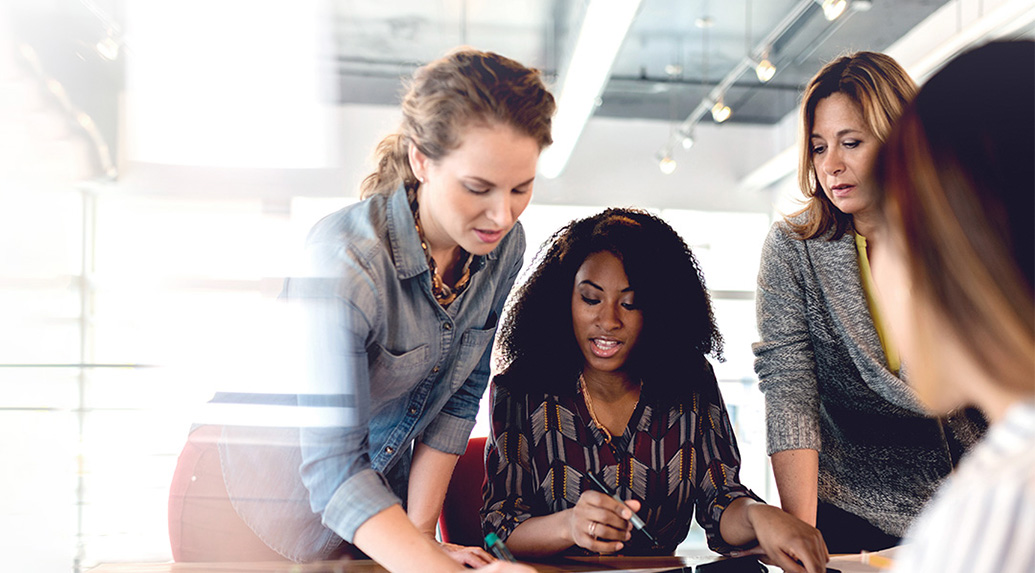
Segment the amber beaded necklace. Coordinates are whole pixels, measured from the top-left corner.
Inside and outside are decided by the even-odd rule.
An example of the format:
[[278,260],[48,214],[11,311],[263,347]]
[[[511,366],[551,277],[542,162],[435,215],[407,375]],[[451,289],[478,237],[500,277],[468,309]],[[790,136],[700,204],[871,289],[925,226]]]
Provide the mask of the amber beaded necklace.
[[443,308],[447,307],[468,287],[470,280],[470,266],[472,258],[469,253],[461,249],[461,259],[462,269],[460,278],[452,288],[448,286],[438,273],[437,264],[432,256],[420,224],[419,207],[415,189],[407,191],[408,197],[413,214],[416,229],[431,272],[432,282],[432,291],[435,298]]

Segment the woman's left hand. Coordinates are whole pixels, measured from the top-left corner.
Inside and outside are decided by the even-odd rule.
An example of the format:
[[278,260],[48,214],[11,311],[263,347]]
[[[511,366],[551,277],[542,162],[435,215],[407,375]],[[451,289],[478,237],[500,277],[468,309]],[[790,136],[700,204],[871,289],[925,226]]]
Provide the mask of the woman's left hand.
[[497,560],[479,547],[468,546],[464,546],[448,543],[440,543],[441,548],[454,560],[463,565],[478,568],[492,563]]
[[753,550],[742,552],[736,555],[764,554],[765,561],[778,566],[790,573],[824,573],[829,559],[827,548],[821,534],[817,529],[776,507],[760,503],[753,503],[747,507],[747,517],[760,545]]

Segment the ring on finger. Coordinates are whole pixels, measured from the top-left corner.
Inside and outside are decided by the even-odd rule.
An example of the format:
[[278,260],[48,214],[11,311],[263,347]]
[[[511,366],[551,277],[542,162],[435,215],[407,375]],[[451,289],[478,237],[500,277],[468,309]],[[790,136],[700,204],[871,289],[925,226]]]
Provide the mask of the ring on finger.
[[590,522],[588,529],[588,532],[591,537],[595,537],[594,532],[597,524],[594,520],[594,522]]

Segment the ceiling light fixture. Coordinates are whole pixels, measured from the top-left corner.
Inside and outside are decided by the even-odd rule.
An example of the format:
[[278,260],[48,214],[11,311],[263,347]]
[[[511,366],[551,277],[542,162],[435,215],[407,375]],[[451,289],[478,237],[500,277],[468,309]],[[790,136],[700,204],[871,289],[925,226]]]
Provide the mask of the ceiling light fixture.
[[835,20],[843,14],[847,6],[848,2],[847,0],[815,0],[820,3],[826,20],[831,21]]
[[567,63],[567,67],[559,93],[557,114],[553,119],[553,144],[543,152],[539,162],[539,172],[547,178],[555,178],[563,171],[588,120],[597,106],[597,102],[606,84],[618,52],[639,9],[642,0],[592,0],[586,10],[571,57]]
[[711,113],[713,120],[717,123],[722,123],[729,119],[732,112],[730,107],[723,102],[723,99],[720,95],[720,97],[711,108]]
[[[751,55],[772,62],[772,57],[769,53],[772,46],[777,45],[777,41],[793,28],[797,30],[801,26],[795,26],[799,20],[810,16],[819,0],[799,0],[776,26],[736,65],[726,75],[700,102],[671,134],[662,150],[669,150],[682,141],[706,115],[714,109],[728,91],[741,76],[760,64]],[[733,111],[723,111],[722,107],[729,108],[724,104],[717,109],[718,117],[726,116],[727,120]],[[704,50],[705,61],[707,62],[707,50]],[[706,71],[704,75],[706,82],[708,77]],[[864,0],[854,0],[853,4]],[[713,119],[719,120],[713,113]]]
[[659,161],[659,168],[662,173],[666,175],[671,175],[675,171],[677,167],[677,163],[672,157],[668,155],[664,155]]
[[120,47],[117,41],[110,35],[108,35],[96,43],[95,48],[99,55],[105,59],[110,61],[114,61],[118,59]]
[[110,61],[114,61],[118,59],[119,53],[124,45],[124,40],[120,25],[104,10],[100,8],[94,0],[78,0],[82,5],[96,17],[106,31],[105,37],[98,41],[94,47],[98,54],[103,58]]
[[756,75],[759,81],[763,83],[766,83],[772,79],[776,72],[776,67],[768,58],[767,54],[761,61],[756,64],[755,69]]
[[687,132],[682,134],[682,138],[681,143],[683,149],[688,150],[694,145],[694,140],[691,133]]

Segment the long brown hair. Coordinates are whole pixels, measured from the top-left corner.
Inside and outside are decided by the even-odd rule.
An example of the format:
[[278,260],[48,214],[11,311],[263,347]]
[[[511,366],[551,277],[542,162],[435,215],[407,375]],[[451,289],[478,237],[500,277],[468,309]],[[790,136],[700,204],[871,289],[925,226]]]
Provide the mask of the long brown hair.
[[[950,328],[972,358],[999,384],[1013,391],[1031,393],[1035,386],[1035,192],[1035,42],[993,43],[959,56],[928,81],[902,118],[878,158],[875,174],[884,191],[884,209],[894,247],[902,253],[915,296]],[[994,94],[994,111],[983,105]]]
[[[818,102],[837,93],[846,95],[858,106],[869,129],[882,144],[891,131],[893,124],[907,104],[916,95],[916,85],[901,66],[892,58],[884,54],[862,51],[841,57],[825,65],[808,84],[801,103],[800,144],[798,178],[801,191],[808,199],[804,208],[788,217],[788,223],[801,239],[810,239],[822,236],[834,228],[831,240],[840,239],[852,226],[852,218],[838,209],[822,190],[815,169],[810,139],[815,123],[815,112]],[[801,213],[806,215],[803,221],[794,221]]]
[[556,105],[553,97],[546,88],[538,71],[498,54],[462,48],[417,69],[402,100],[403,119],[398,131],[382,140],[374,151],[378,168],[361,183],[361,198],[392,191],[402,184],[413,187],[417,183],[408,160],[409,147],[413,145],[431,160],[438,160],[459,146],[462,129],[473,123],[496,124],[510,126],[536,140],[541,150],[552,143],[551,124]]

